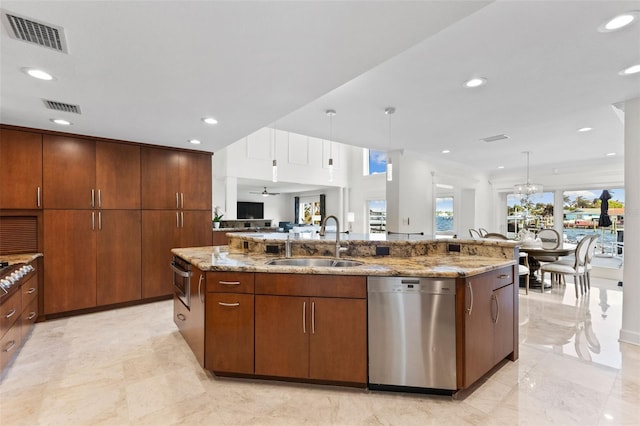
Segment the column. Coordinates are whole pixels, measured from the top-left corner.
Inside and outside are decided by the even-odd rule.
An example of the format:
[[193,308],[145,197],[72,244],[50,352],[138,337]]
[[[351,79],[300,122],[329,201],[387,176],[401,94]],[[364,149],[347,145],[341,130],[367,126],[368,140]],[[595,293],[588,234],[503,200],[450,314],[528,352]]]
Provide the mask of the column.
[[636,261],[640,258],[640,167],[637,166],[640,162],[640,97],[625,102],[625,207],[624,228],[625,232],[624,241],[623,304],[622,321],[622,327],[620,331],[620,341],[640,345],[640,262]]

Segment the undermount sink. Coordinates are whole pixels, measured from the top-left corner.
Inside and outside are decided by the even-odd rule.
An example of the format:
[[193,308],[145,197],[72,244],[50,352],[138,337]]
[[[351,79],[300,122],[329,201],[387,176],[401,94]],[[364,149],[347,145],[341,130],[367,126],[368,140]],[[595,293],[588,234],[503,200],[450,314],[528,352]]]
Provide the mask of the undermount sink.
[[274,259],[266,262],[267,265],[287,266],[318,267],[352,267],[362,265],[362,262],[338,259],[316,258],[280,258],[278,259]]

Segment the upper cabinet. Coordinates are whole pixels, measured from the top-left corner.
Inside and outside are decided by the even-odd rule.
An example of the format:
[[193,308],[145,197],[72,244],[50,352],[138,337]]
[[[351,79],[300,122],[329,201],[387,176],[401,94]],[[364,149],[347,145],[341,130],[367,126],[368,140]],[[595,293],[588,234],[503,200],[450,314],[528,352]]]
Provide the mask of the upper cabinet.
[[131,183],[140,181],[140,147],[133,145],[105,142],[96,142],[91,140],[61,136],[44,135],[43,146],[44,206],[48,208],[61,209],[89,209],[94,208],[117,209],[136,209],[140,207],[140,187]]
[[96,204],[98,208],[107,209],[140,209],[141,204],[140,197],[140,178],[141,174],[140,163],[140,146],[117,143],[96,142]]
[[4,184],[0,193],[0,209],[42,209],[42,136],[38,133],[4,129],[0,129],[0,182],[12,184]]
[[143,147],[141,155],[142,178],[141,182],[142,194],[142,209],[176,209],[199,210],[211,210],[212,197],[211,190],[212,168],[210,153],[193,153],[164,149]]
[[44,207],[56,209],[84,209],[95,208],[95,141],[61,136],[44,135],[43,142]]

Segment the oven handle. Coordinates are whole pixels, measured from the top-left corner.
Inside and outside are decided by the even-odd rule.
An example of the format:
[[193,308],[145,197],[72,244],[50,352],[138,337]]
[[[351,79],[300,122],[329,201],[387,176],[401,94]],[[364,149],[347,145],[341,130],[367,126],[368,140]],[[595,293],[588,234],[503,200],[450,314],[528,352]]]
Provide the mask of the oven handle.
[[173,261],[170,265],[172,270],[178,275],[185,278],[190,278],[192,275],[193,274],[189,271],[185,271],[180,268],[178,268],[176,264]]

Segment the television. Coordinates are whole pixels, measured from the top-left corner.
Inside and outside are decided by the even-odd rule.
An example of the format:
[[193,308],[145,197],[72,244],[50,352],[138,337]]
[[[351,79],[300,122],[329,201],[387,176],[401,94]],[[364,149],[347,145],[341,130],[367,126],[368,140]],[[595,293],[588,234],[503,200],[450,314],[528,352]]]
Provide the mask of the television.
[[237,204],[237,219],[264,219],[264,202],[240,202],[240,200]]

